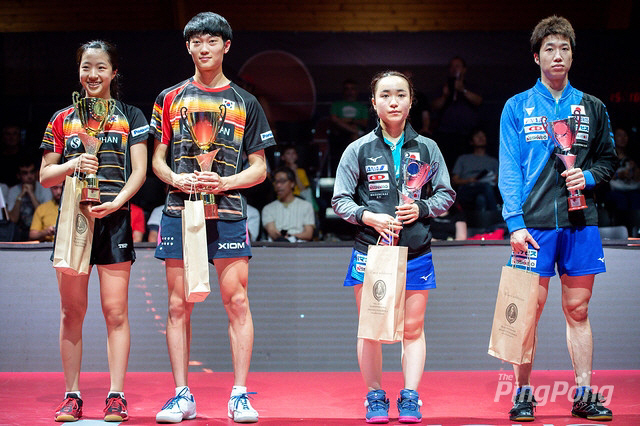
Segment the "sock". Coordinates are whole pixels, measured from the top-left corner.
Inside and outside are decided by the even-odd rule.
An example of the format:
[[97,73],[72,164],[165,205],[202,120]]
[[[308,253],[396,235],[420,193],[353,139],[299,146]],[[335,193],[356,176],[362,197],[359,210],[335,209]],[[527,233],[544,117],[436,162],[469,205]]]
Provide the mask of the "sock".
[[247,392],[247,390],[246,386],[233,386],[231,393],[231,396],[234,396],[243,394]]
[[80,399],[81,399],[81,392],[79,391],[68,391],[70,392],[65,392],[65,396],[64,397],[65,399],[69,397],[70,394],[75,394],[76,397]]
[[518,388],[517,391],[516,395],[518,395],[522,392],[526,390],[528,390],[532,393],[533,393],[533,389],[532,386],[528,385],[525,385]]
[[575,395],[574,399],[579,399],[589,390],[591,390],[591,387],[589,386],[581,386],[576,388]]
[[118,395],[121,399],[125,399],[124,392],[114,391],[110,390],[107,396],[107,400],[109,398],[118,397]]
[[188,398],[192,395],[188,386],[180,386],[175,388],[175,394],[176,396],[180,394],[185,388],[186,390],[186,391],[183,395]]

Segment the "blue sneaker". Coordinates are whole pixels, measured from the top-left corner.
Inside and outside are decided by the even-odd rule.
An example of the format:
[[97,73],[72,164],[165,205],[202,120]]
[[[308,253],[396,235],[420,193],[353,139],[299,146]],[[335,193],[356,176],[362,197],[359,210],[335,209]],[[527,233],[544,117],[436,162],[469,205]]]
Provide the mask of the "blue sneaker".
[[420,411],[420,407],[422,406],[422,402],[419,398],[418,392],[410,389],[403,389],[400,393],[400,398],[398,398],[397,403],[399,414],[398,420],[402,423],[417,423],[421,422],[422,418]]
[[388,423],[389,421],[388,413],[389,409],[389,401],[384,390],[373,390],[368,392],[364,404],[367,410],[366,417],[366,423]]

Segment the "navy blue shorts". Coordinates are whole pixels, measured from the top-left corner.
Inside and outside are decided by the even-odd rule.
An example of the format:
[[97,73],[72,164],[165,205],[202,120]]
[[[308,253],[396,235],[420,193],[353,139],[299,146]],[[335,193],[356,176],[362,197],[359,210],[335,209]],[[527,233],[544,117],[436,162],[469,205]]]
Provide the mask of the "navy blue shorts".
[[[436,288],[436,281],[435,272],[432,260],[432,253],[430,252],[407,261],[406,290],[426,290]],[[353,249],[351,258],[344,282],[344,286],[355,286],[363,283],[366,263],[367,255]]]
[[[599,233],[597,226],[584,226],[586,227],[551,229],[528,228],[528,231],[540,247],[539,251],[529,247],[530,266],[532,271],[538,273],[545,278],[555,276],[555,265],[559,275],[580,276],[606,272],[605,258]],[[526,266],[526,259],[516,258],[516,264]],[[510,258],[508,265],[512,263]]]
[[[208,255],[208,259],[228,258],[251,257],[251,250],[249,234],[247,230],[246,219],[238,221],[227,221],[215,219],[206,220]],[[163,213],[160,228],[159,242],[156,248],[155,257],[159,259],[183,259],[182,242],[182,218],[168,216]]]

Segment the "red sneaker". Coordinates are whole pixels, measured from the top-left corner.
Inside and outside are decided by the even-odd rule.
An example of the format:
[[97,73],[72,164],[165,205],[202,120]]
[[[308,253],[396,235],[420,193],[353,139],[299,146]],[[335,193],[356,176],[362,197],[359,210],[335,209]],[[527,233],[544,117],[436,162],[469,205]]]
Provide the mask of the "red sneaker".
[[57,408],[55,414],[55,421],[60,422],[74,422],[82,417],[82,409],[83,401],[75,394],[71,393]]
[[104,421],[111,422],[117,422],[124,421],[128,420],[127,405],[127,401],[118,394],[110,393],[106,400],[106,406],[104,410],[105,415],[104,417]]

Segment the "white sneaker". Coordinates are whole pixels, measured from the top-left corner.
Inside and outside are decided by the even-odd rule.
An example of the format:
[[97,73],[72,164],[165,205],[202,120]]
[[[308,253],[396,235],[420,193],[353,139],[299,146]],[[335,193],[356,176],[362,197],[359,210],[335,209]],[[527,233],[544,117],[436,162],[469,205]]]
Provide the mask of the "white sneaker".
[[237,395],[231,397],[228,403],[228,417],[234,420],[234,422],[241,423],[252,423],[258,421],[258,413],[251,405],[249,401],[249,394],[256,394],[256,392],[247,392]]
[[178,423],[185,419],[194,419],[196,416],[196,404],[193,395],[186,396],[187,388],[183,388],[178,395],[169,399],[162,408],[156,415],[156,422],[161,423]]

